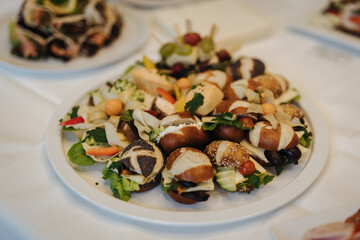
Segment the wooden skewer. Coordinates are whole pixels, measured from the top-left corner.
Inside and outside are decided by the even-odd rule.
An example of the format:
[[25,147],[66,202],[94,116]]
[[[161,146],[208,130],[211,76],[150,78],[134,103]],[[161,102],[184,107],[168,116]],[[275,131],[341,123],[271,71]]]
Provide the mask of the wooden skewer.
[[211,28],[210,34],[210,38],[214,38],[216,33],[217,33],[217,27],[214,23]]
[[186,32],[189,32],[187,33],[192,32],[192,23],[190,19],[186,19],[186,23],[185,21],[186,27]]
[[174,28],[178,38],[181,38],[182,35],[179,27],[177,23],[176,25],[175,23]]
[[156,41],[162,45],[163,45],[164,42],[155,34],[152,32],[151,35]]

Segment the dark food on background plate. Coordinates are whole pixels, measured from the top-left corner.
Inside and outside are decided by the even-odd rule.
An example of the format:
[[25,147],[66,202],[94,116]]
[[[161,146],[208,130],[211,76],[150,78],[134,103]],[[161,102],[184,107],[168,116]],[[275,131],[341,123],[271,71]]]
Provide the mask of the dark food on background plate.
[[[116,81],[107,83],[89,93],[86,103],[73,107],[60,122],[63,131],[71,131],[80,138],[67,152],[70,163],[82,166],[89,166],[96,162],[107,163],[103,173],[103,179],[108,180],[114,196],[123,200],[130,200],[130,194],[138,189],[149,178],[145,173],[148,165],[157,166],[150,178],[158,182],[158,172],[162,165],[155,165],[155,157],[149,157],[149,153],[143,153],[143,148],[156,149],[157,158],[161,163],[160,150],[164,156],[165,161],[161,179],[162,190],[177,202],[188,204],[205,201],[211,196],[215,182],[221,187],[220,191],[254,193],[270,182],[290,165],[297,165],[310,150],[312,135],[307,125],[305,116],[298,103],[300,95],[282,75],[265,73],[265,64],[260,60],[244,56],[234,59],[226,49],[217,50],[213,40],[214,27],[208,36],[202,36],[188,28],[187,34],[180,34],[174,41],[162,44],[160,51],[161,60],[155,63],[145,56],[125,71]],[[127,159],[131,148],[131,162]]]
[[355,213],[349,217],[343,222],[335,222],[322,225],[309,230],[303,235],[302,240],[317,240],[321,239],[328,240],[326,239],[333,240],[360,240],[360,209]]
[[328,25],[337,29],[360,37],[360,0],[331,0],[326,8],[322,11],[321,16],[317,19],[320,23]]
[[11,46],[12,44],[11,53],[22,58],[29,59],[41,59],[49,57],[59,58],[65,61],[72,59],[80,55],[91,56],[95,55],[101,48],[107,46],[120,36],[122,25],[122,19],[116,8],[104,0],[25,0],[21,7],[16,20],[11,22],[9,27]]

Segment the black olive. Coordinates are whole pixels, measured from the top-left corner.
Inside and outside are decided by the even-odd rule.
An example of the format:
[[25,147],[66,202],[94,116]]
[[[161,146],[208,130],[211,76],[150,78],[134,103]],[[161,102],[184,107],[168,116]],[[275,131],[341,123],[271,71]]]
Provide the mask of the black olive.
[[193,182],[189,181],[179,181],[180,184],[186,187],[193,187],[197,186],[197,184]]
[[285,162],[284,155],[279,151],[271,151],[265,150],[264,152],[265,156],[270,163],[275,166],[282,166]]
[[303,124],[305,123],[305,120],[302,118],[300,118],[300,123]]
[[281,151],[288,160],[288,163],[298,164],[298,160],[301,158],[302,154],[299,148],[298,147],[294,147],[294,148],[285,149],[281,150]]

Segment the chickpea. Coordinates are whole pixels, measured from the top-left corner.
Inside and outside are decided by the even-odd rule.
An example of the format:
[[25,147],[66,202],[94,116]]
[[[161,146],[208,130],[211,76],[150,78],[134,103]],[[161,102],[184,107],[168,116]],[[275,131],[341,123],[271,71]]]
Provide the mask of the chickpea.
[[179,89],[188,89],[192,87],[192,85],[191,81],[187,78],[183,77],[184,78],[180,78],[177,82],[177,85]]
[[274,105],[270,103],[265,103],[261,105],[263,112],[264,115],[270,114],[274,114],[276,110]]
[[120,100],[116,99],[111,99],[107,101],[105,105],[105,111],[107,115],[112,116],[116,116],[121,114],[123,107],[122,102]]

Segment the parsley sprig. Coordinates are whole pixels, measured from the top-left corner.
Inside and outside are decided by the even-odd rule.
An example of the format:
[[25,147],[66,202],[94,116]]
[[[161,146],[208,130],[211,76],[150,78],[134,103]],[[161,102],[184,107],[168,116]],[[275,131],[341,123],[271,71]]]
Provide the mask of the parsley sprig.
[[294,126],[294,131],[303,131],[304,133],[300,139],[298,140],[300,140],[300,144],[305,147],[308,148],[310,147],[312,139],[312,133],[308,131],[306,127],[300,126],[296,126],[295,128]]
[[203,95],[199,93],[195,93],[193,99],[186,103],[185,108],[185,110],[187,110],[193,115],[194,115],[196,110],[202,105],[203,105],[204,101],[204,97]]
[[262,174],[257,170],[255,172],[247,176],[246,175],[247,180],[237,185],[237,189],[240,189],[241,192],[245,192],[250,193],[253,189],[258,188],[262,185],[265,185],[272,181],[274,177],[274,175]]
[[213,130],[219,125],[225,125],[234,127],[239,129],[246,130],[250,130],[253,128],[245,127],[244,127],[235,114],[228,112],[224,112],[219,116],[217,117],[212,119],[211,122],[204,122],[202,125],[203,129],[206,130]]

